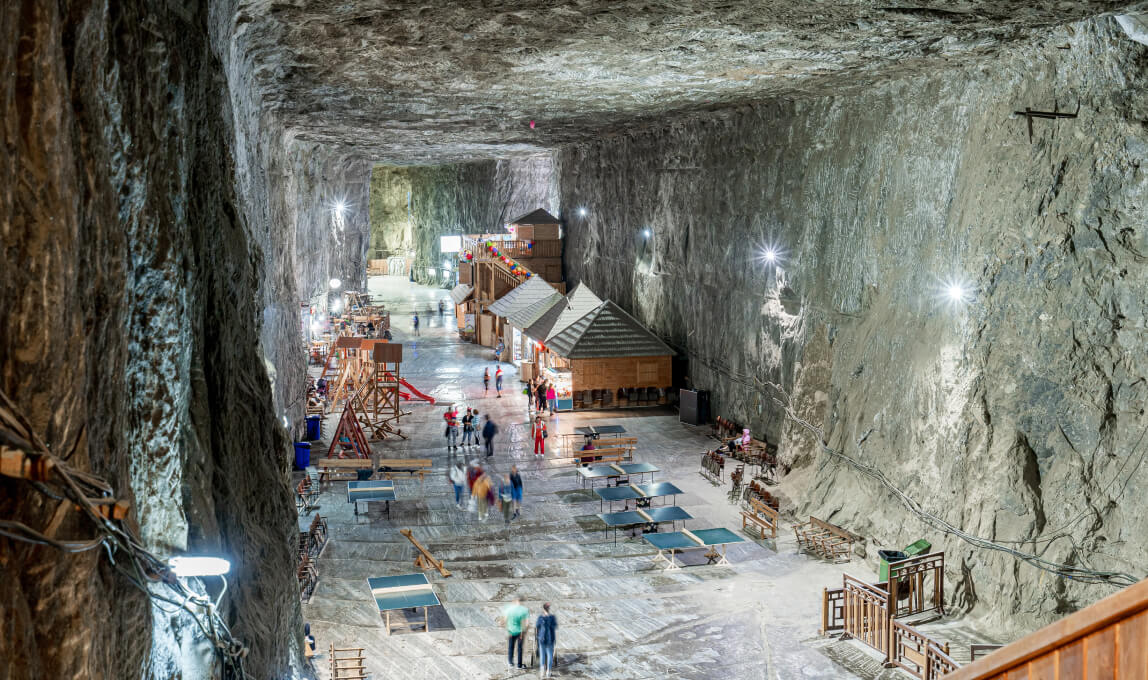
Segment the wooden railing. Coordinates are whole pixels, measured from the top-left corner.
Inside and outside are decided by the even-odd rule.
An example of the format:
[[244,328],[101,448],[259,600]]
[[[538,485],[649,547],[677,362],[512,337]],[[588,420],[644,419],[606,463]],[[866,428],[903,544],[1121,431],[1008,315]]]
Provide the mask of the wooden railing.
[[846,574],[843,578],[843,632],[846,637],[854,638],[888,656],[890,644],[892,618],[889,614],[889,593]]
[[946,677],[951,680],[986,680],[1006,677],[1030,679],[1065,680],[1084,678],[1108,678],[1112,680],[1139,680],[1148,677],[1148,579],[1133,585],[953,672]]
[[933,610],[943,615],[944,553],[938,552],[914,557],[889,564],[889,584],[890,600],[893,606],[893,618],[899,618]]
[[925,635],[899,621],[893,620],[892,625],[892,642],[889,657],[890,662],[919,678],[927,677],[927,656],[929,647],[936,647],[947,653],[947,650]]
[[844,629],[844,588],[836,589],[823,589],[821,635],[825,635],[832,631]]
[[931,680],[934,678],[944,677],[956,671],[960,668],[959,664],[949,656],[947,648],[943,648],[935,643],[928,644],[926,652],[926,662],[924,678]]

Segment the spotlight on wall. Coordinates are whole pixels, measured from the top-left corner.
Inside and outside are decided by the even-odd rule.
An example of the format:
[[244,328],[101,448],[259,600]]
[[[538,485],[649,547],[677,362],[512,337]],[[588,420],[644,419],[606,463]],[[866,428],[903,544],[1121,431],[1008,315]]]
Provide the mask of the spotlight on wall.
[[579,216],[584,217],[588,214],[587,208],[583,207],[579,207],[578,212]]
[[975,289],[966,282],[958,278],[952,279],[940,282],[940,288],[937,292],[937,297],[951,305],[955,306],[964,304],[972,301],[974,297]]
[[652,236],[652,232],[649,228],[645,228],[642,233],[643,237],[648,239]]
[[331,208],[334,213],[339,217],[343,217],[349,208],[349,204],[343,199],[337,199],[332,203]]
[[781,262],[784,258],[784,252],[780,245],[775,242],[769,242],[760,247],[757,257],[759,261],[768,266],[775,265]]
[[763,254],[765,261],[769,263],[774,263],[776,260],[776,252],[771,249],[766,249]]
[[341,286],[341,280],[337,278],[333,278],[329,280],[329,285],[332,290],[338,290]]
[[965,300],[967,293],[961,285],[957,284],[950,284],[947,288],[945,293],[949,300],[956,303],[962,302]]
[[224,558],[200,556],[179,556],[170,558],[168,564],[177,577],[221,576],[228,573],[230,569],[230,562]]

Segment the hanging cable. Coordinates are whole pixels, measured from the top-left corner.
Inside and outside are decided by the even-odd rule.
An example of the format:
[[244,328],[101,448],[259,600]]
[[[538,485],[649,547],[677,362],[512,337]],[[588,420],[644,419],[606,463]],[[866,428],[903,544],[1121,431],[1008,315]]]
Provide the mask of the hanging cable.
[[109,562],[128,582],[146,594],[157,608],[168,614],[173,612],[157,604],[161,602],[175,606],[187,613],[210,642],[220,666],[222,680],[249,680],[242,663],[248,651],[244,645],[235,639],[209,599],[191,590],[179,580],[165,561],[145,549],[130,531],[118,520],[113,519],[114,509],[93,502],[113,499],[113,489],[108,483],[89,473],[73,470],[66,461],[54,455],[39,437],[6,393],[0,390],[0,451],[22,453],[22,458],[35,473],[28,481],[32,487],[54,501],[74,504],[95,528],[96,536],[90,539],[70,541],[54,539],[21,522],[0,519],[0,535],[8,539],[49,547],[68,553],[84,552],[103,546]]

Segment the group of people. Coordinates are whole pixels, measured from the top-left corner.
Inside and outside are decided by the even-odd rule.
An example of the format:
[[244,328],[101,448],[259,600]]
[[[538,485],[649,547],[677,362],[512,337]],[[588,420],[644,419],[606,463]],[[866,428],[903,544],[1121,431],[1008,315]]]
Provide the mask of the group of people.
[[553,383],[540,376],[531,379],[524,391],[528,400],[528,411],[535,411],[540,414],[545,410],[549,409],[549,413],[552,417],[557,407],[557,393]]
[[453,462],[448,469],[448,478],[454,490],[456,507],[462,509],[464,487],[466,489],[480,521],[486,521],[490,507],[497,507],[502,511],[506,525],[518,517],[523,499],[523,480],[516,466],[511,466],[509,475],[504,477],[491,470],[486,470],[481,462],[474,458],[464,467],[460,461]]
[[[523,646],[530,612],[522,603],[521,598],[516,597],[511,604],[506,607],[503,612],[506,622],[508,638],[508,668],[512,673],[515,668],[522,669],[526,668],[523,662]],[[539,651],[539,678],[551,677],[554,659],[554,652],[556,643],[557,621],[555,616],[551,611],[551,603],[544,603],[540,614],[535,624],[536,637]],[[515,662],[514,653],[517,648],[517,666]]]
[[[498,431],[498,427],[491,419],[489,414],[484,415],[481,430],[477,429],[479,414],[477,409],[468,407],[460,420],[457,408],[453,403],[447,409],[443,416],[445,423],[445,430],[444,435],[447,440],[448,450],[454,451],[467,446],[477,447],[479,443],[479,434],[481,433],[485,449],[486,458],[492,457],[494,452],[494,438]],[[459,440],[459,430],[460,424],[462,429],[461,444]]]

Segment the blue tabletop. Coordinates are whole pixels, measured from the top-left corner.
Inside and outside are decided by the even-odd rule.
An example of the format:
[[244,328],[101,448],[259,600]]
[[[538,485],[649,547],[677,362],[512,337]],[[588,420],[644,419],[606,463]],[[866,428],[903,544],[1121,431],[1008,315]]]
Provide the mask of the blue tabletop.
[[625,474],[619,472],[609,465],[594,465],[590,466],[577,468],[578,473],[585,478],[596,478],[618,476]]
[[599,514],[598,517],[610,527],[643,524],[647,522],[648,520],[635,511],[625,511],[627,512],[605,513]]
[[640,474],[651,473],[661,471],[658,467],[650,463],[640,462],[636,462],[632,463],[626,463],[616,464],[628,474]]
[[379,611],[394,610],[408,608],[434,606],[440,604],[439,600],[425,574],[418,573],[394,576],[368,578],[368,585],[375,600]]
[[679,506],[662,506],[658,507],[645,508],[641,511],[650,516],[652,522],[663,522],[694,519],[686,510]]
[[626,430],[621,425],[597,425],[595,426],[587,426],[575,428],[575,433],[585,436],[607,434],[625,434]]
[[596,478],[622,476],[624,475],[652,473],[660,471],[658,467],[649,463],[638,463],[600,464],[577,468],[579,474],[585,478]]
[[699,547],[697,543],[692,540],[682,532],[671,532],[667,533],[656,533],[643,535],[644,540],[660,550],[691,548]]
[[595,488],[594,491],[602,500],[613,501],[635,499],[643,497],[637,491],[629,486],[621,486],[619,487]]
[[396,500],[393,481],[385,480],[368,480],[366,481],[354,481],[348,482],[348,502],[377,500],[382,501]]
[[710,529],[690,530],[693,534],[703,541],[706,546],[743,542],[744,538],[725,528],[712,528]]
[[670,482],[654,482],[648,484],[636,485],[637,488],[648,497],[675,495],[683,493],[680,489]]

